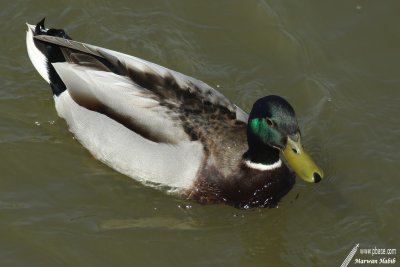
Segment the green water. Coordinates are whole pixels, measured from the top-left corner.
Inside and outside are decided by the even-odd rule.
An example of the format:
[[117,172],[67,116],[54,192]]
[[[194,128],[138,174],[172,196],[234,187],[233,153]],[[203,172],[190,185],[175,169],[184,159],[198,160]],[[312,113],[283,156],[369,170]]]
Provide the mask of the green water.
[[[279,266],[339,266],[354,246],[400,249],[399,226],[400,202],[398,164],[400,157],[400,108],[400,2],[369,0],[324,1],[316,0],[294,1],[187,1],[180,0],[126,1],[117,2],[80,0],[64,4],[53,1],[0,1],[0,170],[0,266]],[[238,210],[225,205],[202,206],[142,185],[97,162],[70,134],[64,121],[57,116],[49,87],[34,69],[27,56],[25,45],[25,22],[35,23],[46,15],[47,25],[66,29],[72,38],[141,57],[200,79],[215,87],[248,112],[256,98],[270,94],[278,94],[289,100],[297,111],[306,147],[325,172],[327,178],[318,184],[309,184],[299,181],[276,209]],[[358,252],[355,257],[366,259],[379,257],[364,257]]]

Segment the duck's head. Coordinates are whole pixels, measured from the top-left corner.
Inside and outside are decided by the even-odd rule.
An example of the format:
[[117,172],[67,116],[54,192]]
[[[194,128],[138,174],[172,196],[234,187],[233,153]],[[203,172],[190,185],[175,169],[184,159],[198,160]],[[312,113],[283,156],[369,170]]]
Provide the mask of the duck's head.
[[320,182],[323,176],[323,172],[314,162],[304,149],[301,143],[301,136],[299,127],[292,106],[282,97],[271,95],[262,98],[256,101],[249,116],[248,126],[247,130],[249,149],[248,153],[251,160],[258,163],[269,164],[279,160],[279,154],[282,154],[291,168],[299,177],[308,182]]

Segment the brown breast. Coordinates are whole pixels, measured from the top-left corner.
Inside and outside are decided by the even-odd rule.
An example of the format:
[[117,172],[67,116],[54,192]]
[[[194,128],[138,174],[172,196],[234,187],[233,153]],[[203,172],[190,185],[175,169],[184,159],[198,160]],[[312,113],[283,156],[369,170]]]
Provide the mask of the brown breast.
[[265,207],[275,206],[281,197],[285,195],[293,186],[295,180],[293,176],[285,165],[277,169],[269,171],[263,171],[252,169],[241,163],[237,168],[236,172],[228,176],[224,176],[214,165],[205,166],[202,170],[192,189],[185,193],[186,198],[195,200],[202,204],[225,203],[240,208]]

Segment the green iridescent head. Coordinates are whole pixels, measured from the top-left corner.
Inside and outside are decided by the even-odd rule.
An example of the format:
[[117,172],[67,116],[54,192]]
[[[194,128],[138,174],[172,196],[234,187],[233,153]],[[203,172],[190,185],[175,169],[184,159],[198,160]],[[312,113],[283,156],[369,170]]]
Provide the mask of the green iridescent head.
[[274,148],[282,153],[289,165],[299,177],[308,182],[319,182],[323,176],[323,172],[313,161],[309,155],[305,152],[301,143],[301,137],[299,127],[292,106],[282,97],[272,95],[261,98],[255,102],[249,117],[247,132],[249,146],[249,150],[257,150],[260,154],[260,150],[265,149],[266,153],[272,149],[266,149],[265,146]]

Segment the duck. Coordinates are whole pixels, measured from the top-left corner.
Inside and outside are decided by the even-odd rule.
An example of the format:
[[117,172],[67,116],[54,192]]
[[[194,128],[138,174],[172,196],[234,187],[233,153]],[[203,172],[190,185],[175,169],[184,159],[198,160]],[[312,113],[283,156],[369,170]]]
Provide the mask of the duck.
[[241,209],[276,206],[280,199],[292,189],[297,176],[307,182],[319,183],[324,175],[322,171],[303,148],[300,129],[292,106],[282,97],[275,95],[264,96],[257,100],[248,114],[215,89],[201,81],[140,58],[97,46],[72,40],[63,29],[45,28],[45,18],[35,25],[27,24],[26,42],[28,55],[34,67],[51,88],[58,116],[65,120],[71,133],[95,158],[117,171],[146,185],[167,189],[185,199],[203,204],[224,203]]

